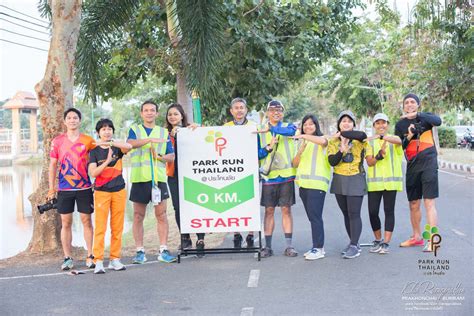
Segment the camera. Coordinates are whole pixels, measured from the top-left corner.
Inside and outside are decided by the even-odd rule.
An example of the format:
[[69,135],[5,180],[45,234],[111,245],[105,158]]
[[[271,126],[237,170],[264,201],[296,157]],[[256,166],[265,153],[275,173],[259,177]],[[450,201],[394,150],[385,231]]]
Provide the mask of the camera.
[[43,213],[52,209],[57,209],[57,200],[58,199],[54,198],[41,205],[38,205],[37,207],[40,214],[44,214]]
[[417,122],[413,124],[414,126],[415,127],[411,127],[410,130],[412,133],[416,135],[417,134],[421,134],[425,131],[424,127],[423,127],[421,122]]

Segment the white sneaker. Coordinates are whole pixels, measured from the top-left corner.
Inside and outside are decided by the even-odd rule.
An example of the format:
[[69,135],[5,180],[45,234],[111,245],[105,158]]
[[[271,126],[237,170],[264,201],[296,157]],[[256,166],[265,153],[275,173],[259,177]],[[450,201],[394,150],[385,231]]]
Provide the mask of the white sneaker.
[[126,266],[121,263],[119,258],[110,260],[108,268],[110,269],[114,269],[115,271],[126,270]]
[[315,248],[316,249],[312,249],[305,257],[305,260],[315,260],[320,259],[325,257],[325,253]]
[[104,274],[105,272],[104,266],[103,265],[103,261],[101,260],[97,260],[95,264],[94,273],[95,274]]
[[[316,249],[323,254],[323,256],[325,255],[325,251],[324,248],[314,248]],[[305,254],[304,252],[304,256],[306,259],[306,255],[307,256],[311,253],[313,249],[308,250]]]

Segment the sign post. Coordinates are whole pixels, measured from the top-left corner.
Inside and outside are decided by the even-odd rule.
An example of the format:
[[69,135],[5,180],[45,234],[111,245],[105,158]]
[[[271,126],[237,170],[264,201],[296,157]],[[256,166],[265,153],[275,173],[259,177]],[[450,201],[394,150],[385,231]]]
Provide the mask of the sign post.
[[[256,126],[224,126],[222,127],[201,127],[194,130],[186,129],[180,129],[178,133],[178,143],[179,153],[178,157],[180,204],[180,219],[181,233],[239,232],[258,231],[260,235],[261,227],[259,197],[259,183],[257,141]],[[205,249],[203,253],[258,253],[260,258],[261,238],[259,237],[260,247],[235,249],[227,248]],[[185,254],[196,253],[196,250],[185,250],[181,249],[177,256],[179,262],[181,253]]]

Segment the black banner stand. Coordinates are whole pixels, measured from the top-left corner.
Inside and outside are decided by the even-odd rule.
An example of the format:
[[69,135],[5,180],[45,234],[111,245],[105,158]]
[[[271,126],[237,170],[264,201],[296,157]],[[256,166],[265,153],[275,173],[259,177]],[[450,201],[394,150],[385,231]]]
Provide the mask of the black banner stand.
[[258,257],[257,261],[261,261],[261,255],[262,243],[261,230],[258,234],[259,238],[259,247],[241,248],[204,248],[204,250],[199,251],[195,249],[178,249],[177,262],[180,263],[181,261],[181,256],[193,255],[202,254],[206,255],[207,254],[219,254],[242,253],[242,254],[249,253],[257,253]]

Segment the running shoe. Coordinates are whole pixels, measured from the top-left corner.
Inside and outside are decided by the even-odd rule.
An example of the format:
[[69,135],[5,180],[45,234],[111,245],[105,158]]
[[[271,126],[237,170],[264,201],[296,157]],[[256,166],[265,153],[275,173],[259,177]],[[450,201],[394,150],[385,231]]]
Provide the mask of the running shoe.
[[305,260],[314,260],[321,259],[325,257],[324,253],[317,249],[318,248],[314,248],[305,256]]
[[370,253],[376,253],[380,252],[381,248],[382,248],[383,240],[377,241],[379,240],[374,240],[372,245],[369,250]]
[[401,243],[400,242],[400,247],[407,247],[420,246],[424,246],[424,240],[422,239],[417,240],[412,236],[407,240]]
[[204,257],[204,246],[205,248],[204,240],[198,240],[196,243],[196,245],[197,257],[200,258]]
[[66,257],[63,262],[61,266],[61,268],[64,272],[65,271],[72,269],[74,267],[73,263],[73,259],[70,257]]
[[117,271],[126,270],[126,269],[125,265],[122,264],[119,258],[114,259],[110,260],[108,268]]
[[352,259],[357,257],[361,255],[360,254],[358,247],[354,245],[350,245],[349,249],[346,252],[343,256],[343,258],[348,259]]
[[133,259],[132,263],[135,264],[142,264],[146,262],[147,260],[146,256],[145,255],[145,251],[141,250],[139,250],[138,252],[137,250],[135,257]]
[[325,251],[324,248],[314,248],[310,249],[302,255],[305,257],[310,254],[313,250],[314,249],[316,249],[324,255],[325,255]]
[[[342,255],[346,255],[345,254],[348,250],[350,248],[351,244],[348,244],[341,252]],[[359,253],[363,252],[362,251],[361,246],[360,248],[360,244],[357,244],[357,248]]]
[[272,249],[268,247],[264,247],[261,251],[261,258],[267,258],[273,256],[273,251]]
[[182,248],[183,250],[187,249],[191,249],[192,247],[192,242],[191,238],[187,237],[189,238],[183,237],[182,240]]
[[246,240],[247,248],[251,248],[254,247],[254,236],[252,234],[248,234],[246,238]]
[[296,248],[294,248],[290,246],[291,247],[287,247],[284,252],[284,255],[290,257],[295,257],[299,254],[298,253],[295,249]]
[[176,257],[170,254],[168,250],[162,250],[158,256],[158,261],[164,262],[167,263],[171,263],[176,261],[177,259]]
[[106,272],[103,265],[103,261],[101,260],[97,260],[95,264],[94,274],[104,274]]
[[86,264],[87,268],[91,269],[95,268],[95,264],[93,260],[94,260],[94,256],[92,254],[90,255],[86,258]]
[[241,234],[234,234],[234,240],[233,238],[234,248],[241,248],[242,244],[242,241],[243,239]]
[[388,254],[390,252],[389,248],[389,244],[387,243],[382,243],[381,248],[379,252],[379,254]]

